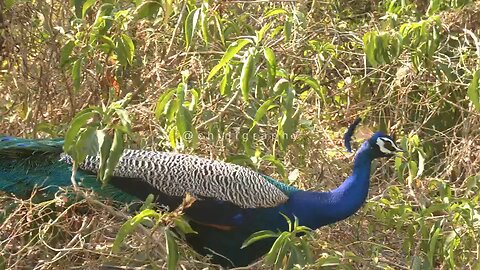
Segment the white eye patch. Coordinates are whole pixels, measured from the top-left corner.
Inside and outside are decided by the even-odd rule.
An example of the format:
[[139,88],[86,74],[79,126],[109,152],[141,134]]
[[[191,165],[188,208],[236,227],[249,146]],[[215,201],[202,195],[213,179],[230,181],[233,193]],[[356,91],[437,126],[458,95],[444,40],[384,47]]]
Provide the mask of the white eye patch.
[[386,154],[393,154],[398,151],[402,151],[401,149],[396,146],[396,145],[391,139],[383,137],[379,137],[378,139],[377,137],[376,143],[379,147],[380,151]]

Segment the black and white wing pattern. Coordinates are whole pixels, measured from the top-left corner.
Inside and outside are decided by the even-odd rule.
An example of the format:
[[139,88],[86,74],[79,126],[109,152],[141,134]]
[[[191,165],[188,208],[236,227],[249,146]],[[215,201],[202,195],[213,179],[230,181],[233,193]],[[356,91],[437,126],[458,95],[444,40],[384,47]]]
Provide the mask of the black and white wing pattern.
[[[183,197],[187,193],[199,198],[206,197],[233,203],[243,208],[272,207],[288,201],[288,196],[263,175],[252,170],[238,165],[184,154],[139,150],[125,150],[113,173],[116,177],[135,178],[145,181],[160,191],[171,196],[178,196]],[[97,173],[100,161],[98,156],[88,156],[79,168]],[[61,159],[68,164],[72,162],[71,157],[63,153]]]

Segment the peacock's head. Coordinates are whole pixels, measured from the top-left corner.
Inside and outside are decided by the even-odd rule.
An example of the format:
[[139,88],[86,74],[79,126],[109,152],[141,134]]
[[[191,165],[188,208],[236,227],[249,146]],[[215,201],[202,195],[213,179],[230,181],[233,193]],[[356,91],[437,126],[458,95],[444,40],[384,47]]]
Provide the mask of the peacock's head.
[[396,145],[393,139],[389,136],[381,132],[377,132],[372,135],[372,136],[368,141],[369,144],[375,158],[380,157],[390,157],[394,155],[399,152],[403,152],[403,150]]
[[[367,151],[371,157],[375,158],[384,157],[390,157],[394,155],[399,152],[403,152],[403,150],[397,146],[392,138],[382,132],[376,132],[363,144],[360,150],[363,152]],[[344,136],[344,140],[345,146],[348,152],[352,152],[351,145],[351,139],[358,125],[361,121],[361,118],[357,118],[348,128]]]

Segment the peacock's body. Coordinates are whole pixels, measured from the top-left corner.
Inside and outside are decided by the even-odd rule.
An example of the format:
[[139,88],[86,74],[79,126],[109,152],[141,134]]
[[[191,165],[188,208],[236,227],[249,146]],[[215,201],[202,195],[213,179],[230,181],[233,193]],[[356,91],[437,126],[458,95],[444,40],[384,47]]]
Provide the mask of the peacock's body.
[[[180,204],[187,192],[198,200],[184,212],[197,234],[187,234],[187,241],[195,250],[204,255],[211,254],[214,262],[226,266],[245,266],[266,253],[275,239],[268,239],[256,242],[242,249],[242,244],[252,233],[262,230],[287,230],[288,226],[284,215],[292,219],[296,216],[300,223],[313,229],[342,220],[355,213],[365,201],[368,192],[371,161],[376,158],[390,156],[400,150],[391,138],[381,133],[376,133],[357,151],[352,175],[345,180],[338,188],[328,192],[317,192],[300,190],[283,184],[267,176],[237,165],[187,155],[137,150],[126,150],[115,170],[109,185],[102,188],[95,175],[99,162],[98,157],[88,157],[77,174],[78,183],[82,186],[90,188],[105,197],[124,202],[144,199],[150,194],[155,194],[156,202],[172,209]],[[9,137],[0,137],[0,190],[9,192],[22,196],[28,196],[35,187],[40,188],[41,193],[50,196],[57,191],[59,186],[70,186],[71,158],[62,153],[63,140],[32,140]]]

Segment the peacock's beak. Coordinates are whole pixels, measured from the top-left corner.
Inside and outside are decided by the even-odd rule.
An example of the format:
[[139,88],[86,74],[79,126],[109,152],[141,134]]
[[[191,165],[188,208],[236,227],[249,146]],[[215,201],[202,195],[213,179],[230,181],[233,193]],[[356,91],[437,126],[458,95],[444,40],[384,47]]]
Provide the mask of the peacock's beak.
[[395,149],[396,154],[397,153],[401,153],[406,152],[404,150],[400,148],[395,144],[396,145],[393,145]]

